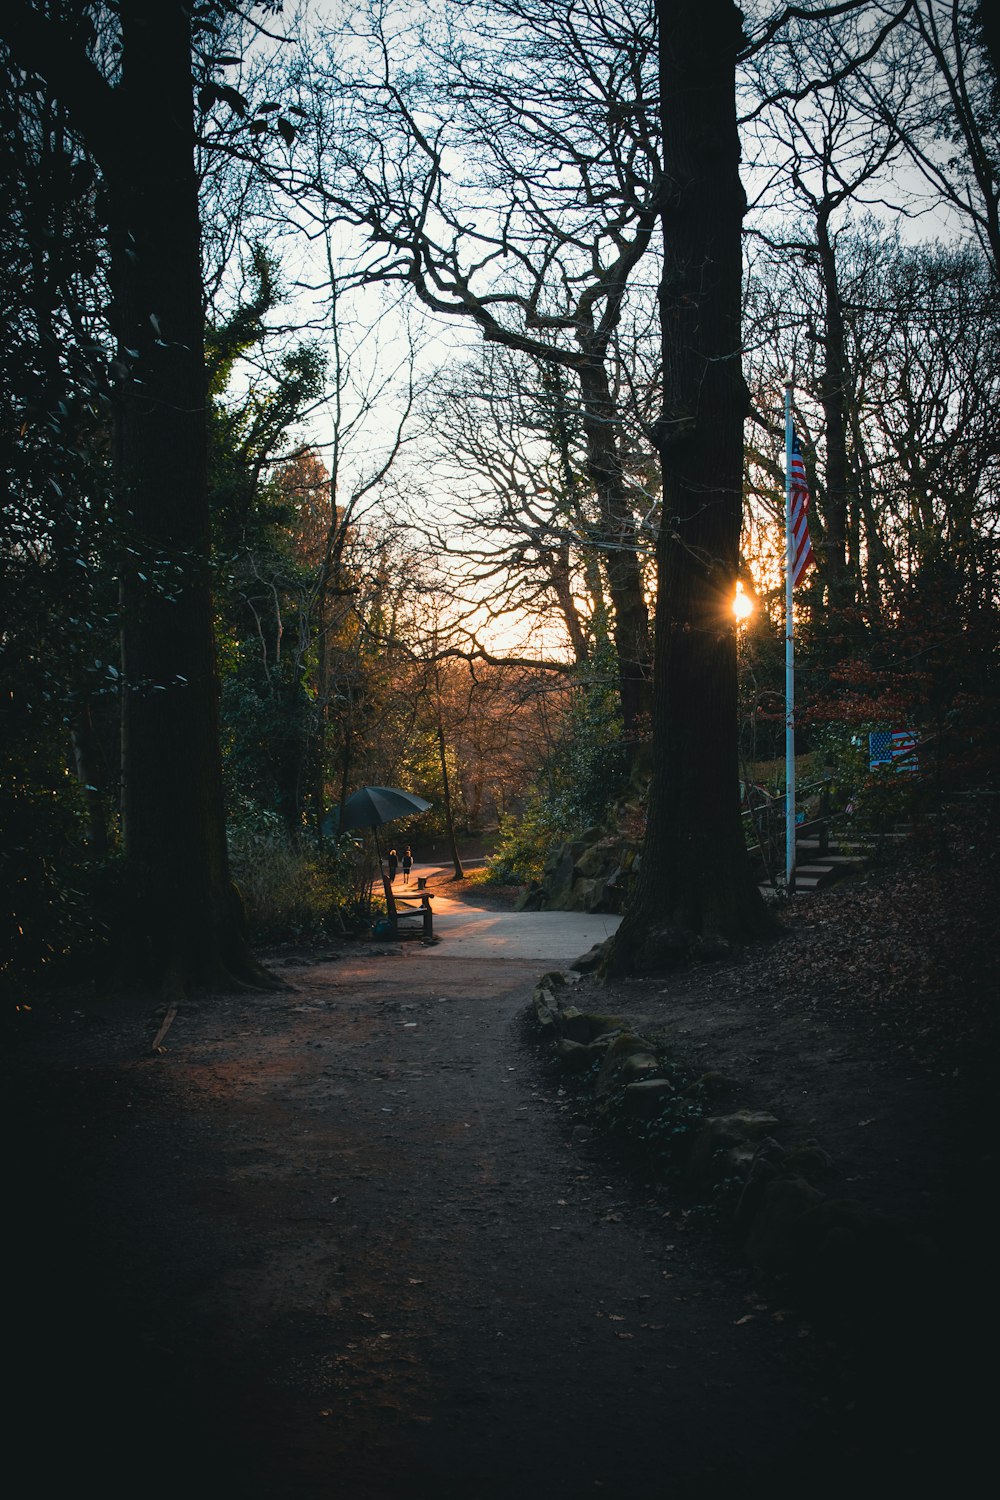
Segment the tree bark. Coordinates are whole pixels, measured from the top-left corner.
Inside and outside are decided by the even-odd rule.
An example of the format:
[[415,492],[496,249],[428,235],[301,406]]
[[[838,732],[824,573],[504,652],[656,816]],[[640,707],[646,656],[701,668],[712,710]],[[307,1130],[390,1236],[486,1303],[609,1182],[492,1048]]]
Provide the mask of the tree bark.
[[663,482],[663,516],[658,547],[653,716],[654,762],[643,856],[637,885],[606,960],[607,973],[620,973],[661,967],[695,952],[711,955],[770,930],[771,920],[752,875],[742,834],[738,782],[736,631],[731,607],[737,572],[742,499],[743,423],[748,404],[741,368],[741,228],[746,203],[739,175],[739,147],[735,103],[735,61],[742,37],[741,15],[731,0],[659,0],[660,72],[664,151],[664,268],[660,297],[665,399],[659,435]]
[[838,611],[850,602],[850,577],[847,566],[848,558],[849,465],[848,454],[846,338],[835,247],[830,231],[829,204],[823,203],[817,216],[817,239],[824,304],[824,366],[821,381],[821,402],[824,412],[826,439],[826,472],[825,547],[819,560],[821,573],[828,588],[831,611]]
[[442,779],[443,796],[446,824],[446,830],[454,873],[452,878],[457,881],[466,878],[458,848],[454,824],[453,811],[450,792],[450,784],[447,766],[447,755],[443,724],[439,715],[437,725],[437,732]]
[[568,547],[563,546],[552,552],[547,565],[548,576],[568,634],[577,666],[585,664],[590,656],[589,644],[573,594],[572,577]]
[[623,728],[627,739],[643,735],[652,709],[651,656],[648,609],[644,595],[633,508],[627,492],[619,447],[621,422],[611,393],[606,362],[606,351],[590,356],[579,370],[588,473],[598,498],[602,531],[601,544],[613,613],[612,633],[617,656]]
[[465,874],[458,848],[454,822],[448,766],[442,707],[439,668],[435,664],[434,673],[434,694],[435,726],[438,743],[442,782],[443,799],[446,825],[446,832],[454,870],[453,880],[464,880]]
[[211,601],[204,322],[193,100],[191,16],[186,0],[120,0],[121,80],[112,85],[91,61],[81,37],[26,0],[7,0],[0,29],[17,65],[46,82],[101,168],[106,190],[113,287],[111,319],[119,347],[115,461],[122,551],[123,665],[123,824],[126,870],[120,925],[122,983],[179,990],[193,983],[278,985],[250,955],[242,906],[228,869],[218,730],[218,694]]
[[206,386],[198,187],[195,173],[190,18],[181,0],[122,0],[122,78],[117,90],[121,130],[105,166],[112,220],[113,318],[121,369],[118,406],[118,486],[123,536],[123,818],[127,889],[122,951],[124,980],[162,983],[166,988],[268,981],[249,953],[240,898],[232,885],[227,856],[218,726],[218,692],[210,579]]

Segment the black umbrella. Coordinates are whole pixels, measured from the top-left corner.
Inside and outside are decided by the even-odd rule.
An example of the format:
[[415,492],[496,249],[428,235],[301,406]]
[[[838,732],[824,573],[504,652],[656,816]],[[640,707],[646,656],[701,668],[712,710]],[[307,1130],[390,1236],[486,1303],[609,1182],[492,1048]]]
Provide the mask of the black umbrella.
[[377,786],[369,786],[362,788],[347,798],[338,814],[334,814],[340,830],[345,831],[352,828],[375,827],[391,821],[421,813],[429,809],[432,803],[412,793],[400,789]]
[[[369,785],[360,789],[345,800],[342,808],[332,813],[327,821],[327,831],[345,831],[355,828],[370,827],[374,829],[387,822],[421,813],[429,809],[432,804],[419,796],[401,789]],[[376,833],[376,851],[381,862]]]

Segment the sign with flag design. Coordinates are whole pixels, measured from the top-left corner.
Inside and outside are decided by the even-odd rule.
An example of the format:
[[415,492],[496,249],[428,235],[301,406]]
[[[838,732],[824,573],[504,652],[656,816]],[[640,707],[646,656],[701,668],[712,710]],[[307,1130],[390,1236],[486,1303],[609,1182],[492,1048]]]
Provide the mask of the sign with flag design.
[[874,770],[880,766],[891,765],[898,771],[913,772],[917,770],[916,747],[916,735],[911,729],[902,731],[877,731],[869,734],[869,762],[870,770]]
[[796,587],[808,569],[815,561],[809,533],[808,519],[809,492],[800,439],[793,432],[791,454],[790,478],[791,574],[792,587]]

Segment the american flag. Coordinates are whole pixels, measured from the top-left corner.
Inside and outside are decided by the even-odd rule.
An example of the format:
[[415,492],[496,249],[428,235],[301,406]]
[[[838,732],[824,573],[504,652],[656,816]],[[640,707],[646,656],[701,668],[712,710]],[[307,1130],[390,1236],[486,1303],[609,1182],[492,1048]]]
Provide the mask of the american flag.
[[915,752],[916,746],[916,734],[911,730],[903,731],[877,731],[869,734],[869,755],[870,769],[874,769],[878,766],[895,764],[895,768],[900,771],[913,771],[917,769]]
[[809,493],[800,440],[793,432],[790,477],[791,561],[791,575],[793,588],[798,584],[808,569],[815,562],[808,529],[808,515]]

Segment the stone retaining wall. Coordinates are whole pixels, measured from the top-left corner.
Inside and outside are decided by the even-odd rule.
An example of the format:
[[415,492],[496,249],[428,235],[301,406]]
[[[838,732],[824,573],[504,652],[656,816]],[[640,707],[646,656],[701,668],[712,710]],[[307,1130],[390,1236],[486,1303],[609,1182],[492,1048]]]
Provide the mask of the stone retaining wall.
[[933,1257],[933,1248],[901,1224],[836,1193],[836,1172],[828,1154],[816,1139],[785,1139],[778,1116],[757,1109],[732,1107],[739,1083],[697,1070],[672,1054],[660,1040],[640,1035],[625,1018],[584,1012],[571,1004],[578,975],[551,972],[542,977],[535,989],[530,1012],[537,1031],[552,1055],[584,1085],[590,1110],[604,1129],[622,1131],[677,1179],[682,1192],[716,1208],[749,1263],[762,1273],[791,1276],[828,1297],[854,1298],[860,1285],[870,1287],[904,1272],[919,1278]]

